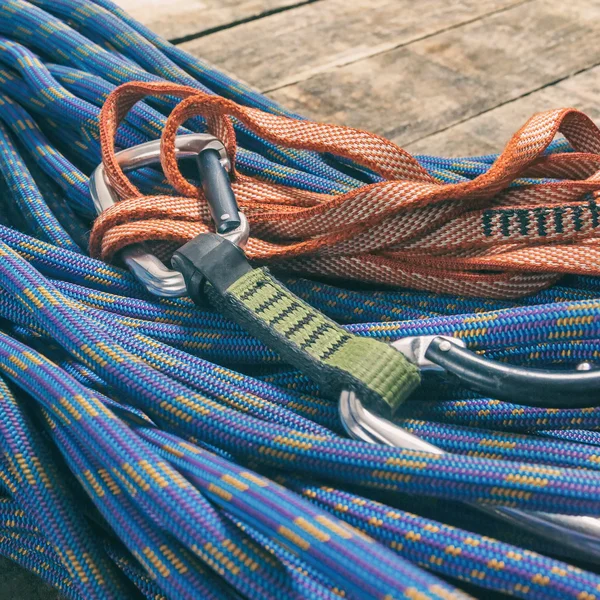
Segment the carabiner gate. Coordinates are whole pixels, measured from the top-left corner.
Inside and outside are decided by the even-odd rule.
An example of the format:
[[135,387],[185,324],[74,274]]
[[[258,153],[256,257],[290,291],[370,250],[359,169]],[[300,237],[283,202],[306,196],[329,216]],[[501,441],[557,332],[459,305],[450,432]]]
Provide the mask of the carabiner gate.
[[[230,185],[228,173],[231,165],[224,146],[220,140],[209,134],[197,133],[177,136],[175,140],[175,151],[177,159],[196,158],[202,187],[218,234],[239,247],[244,247],[249,235],[249,225],[243,213],[239,210]],[[182,274],[165,266],[163,262],[145,248],[144,244],[133,244],[121,251],[122,260],[151,294],[164,297],[178,297],[187,295],[188,291]],[[126,172],[160,163],[160,140],[155,140],[117,152],[116,156],[119,166]],[[97,213],[101,214],[120,200],[116,192],[109,182],[104,165],[100,164],[90,176],[89,188]]]
[[420,336],[404,338],[391,344],[423,372],[433,371],[447,374],[468,388],[495,399],[527,406],[550,408],[584,408],[600,405],[600,370],[594,369],[587,363],[580,365],[574,371],[565,371],[529,368],[499,362],[482,356],[466,348],[464,342],[458,338],[443,336]]

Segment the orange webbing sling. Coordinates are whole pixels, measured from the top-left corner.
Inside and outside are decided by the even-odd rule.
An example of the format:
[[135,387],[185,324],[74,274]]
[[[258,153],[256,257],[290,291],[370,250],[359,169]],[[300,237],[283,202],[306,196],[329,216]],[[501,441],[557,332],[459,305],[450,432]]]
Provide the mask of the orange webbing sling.
[[[277,116],[180,85],[165,83],[125,83],[110,95],[101,113],[101,142],[108,178],[123,200],[98,217],[91,235],[91,253],[108,261],[121,249],[135,242],[160,241],[172,250],[210,228],[210,215],[200,190],[181,175],[175,156],[174,139],[179,127],[189,118],[200,115],[205,118],[209,132],[222,140],[233,163],[237,151],[232,117],[269,142],[292,148],[325,152],[355,161],[386,179],[339,195],[319,194],[267,182],[232,171],[232,185],[239,204],[250,222],[252,234],[245,251],[252,260],[306,275],[326,276],[447,293],[503,298],[518,297],[548,286],[565,273],[600,275],[597,196],[600,190],[600,131],[587,116],[574,109],[556,109],[536,114],[516,133],[488,171],[472,180],[450,185],[436,180],[408,152],[380,136],[356,129]],[[144,196],[128,179],[116,162],[114,144],[115,130],[132,106],[144,97],[168,94],[184,98],[170,115],[162,139],[162,166],[169,182],[181,196]],[[559,132],[566,137],[575,152],[544,155],[545,150]],[[539,182],[512,186],[521,178],[539,178]]]

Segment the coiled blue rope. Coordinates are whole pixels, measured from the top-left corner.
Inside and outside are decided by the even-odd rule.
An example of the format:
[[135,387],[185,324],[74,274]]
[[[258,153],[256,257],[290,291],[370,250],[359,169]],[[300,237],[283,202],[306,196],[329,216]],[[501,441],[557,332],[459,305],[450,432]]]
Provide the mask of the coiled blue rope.
[[[347,440],[342,434],[335,404],[302,375],[287,368],[274,353],[217,313],[197,308],[187,299],[161,300],[149,297],[130,274],[85,255],[86,233],[94,213],[87,189],[89,171],[100,162],[97,117],[104,98],[121,82],[169,79],[282,115],[287,111],[157,37],[106,0],[0,0],[0,145],[3,152],[0,251],[0,552],[35,572],[70,598],[273,598],[460,598],[459,580],[524,598],[593,598],[600,588],[600,576],[532,551],[407,512],[400,507],[406,494],[453,500],[472,500],[574,514],[600,515],[597,449],[598,409],[550,411],[500,403],[451,386],[426,389],[402,409],[400,424],[452,453],[439,458]],[[519,303],[445,297],[407,291],[353,291],[304,280],[287,280],[293,291],[358,334],[392,340],[407,334],[454,333],[478,350],[510,362],[568,364],[598,358],[598,280],[575,277]],[[363,171],[341,170],[317,154],[279,148],[238,128],[240,170],[285,185],[321,192],[340,193],[377,178]],[[119,132],[118,144],[124,148],[159,136],[172,101],[138,103]],[[442,182],[463,181],[486,171],[494,156],[450,160],[419,156],[423,165]],[[160,172],[144,168],[131,176],[142,189],[169,191]],[[194,120],[186,131],[203,131],[202,120]],[[560,142],[551,151],[569,150]]]

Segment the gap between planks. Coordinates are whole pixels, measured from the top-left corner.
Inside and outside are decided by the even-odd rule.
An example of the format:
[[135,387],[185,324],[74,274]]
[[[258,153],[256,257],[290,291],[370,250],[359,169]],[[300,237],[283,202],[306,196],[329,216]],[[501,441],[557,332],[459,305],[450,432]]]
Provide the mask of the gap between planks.
[[146,26],[172,43],[177,44],[202,37],[305,5],[323,0],[114,0],[117,5]]

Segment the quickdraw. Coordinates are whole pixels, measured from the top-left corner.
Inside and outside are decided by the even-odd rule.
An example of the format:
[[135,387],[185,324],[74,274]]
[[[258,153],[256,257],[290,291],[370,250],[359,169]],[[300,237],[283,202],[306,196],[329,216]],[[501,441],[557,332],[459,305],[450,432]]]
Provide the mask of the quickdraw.
[[[0,552],[36,573],[70,598],[458,598],[499,592],[524,598],[589,600],[600,597],[600,541],[599,409],[595,405],[600,311],[595,204],[600,133],[585,116],[570,109],[534,116],[500,156],[453,160],[411,156],[385,140],[364,132],[303,121],[160,39],[106,0],[0,0],[0,187]],[[455,345],[458,339],[487,360],[501,361],[494,372],[516,376],[503,400],[476,392],[480,361]],[[527,406],[531,390],[518,390],[520,367],[557,382],[538,406]],[[290,273],[411,287],[417,291],[350,289],[290,277]],[[417,366],[437,369],[458,364],[468,381],[421,379]],[[199,157],[190,171],[180,173],[178,159]],[[568,401],[576,381],[581,408]],[[547,409],[551,391],[561,407]],[[560,130],[569,142],[551,141]],[[160,159],[167,179],[152,165]],[[87,235],[94,218],[89,256]]]

